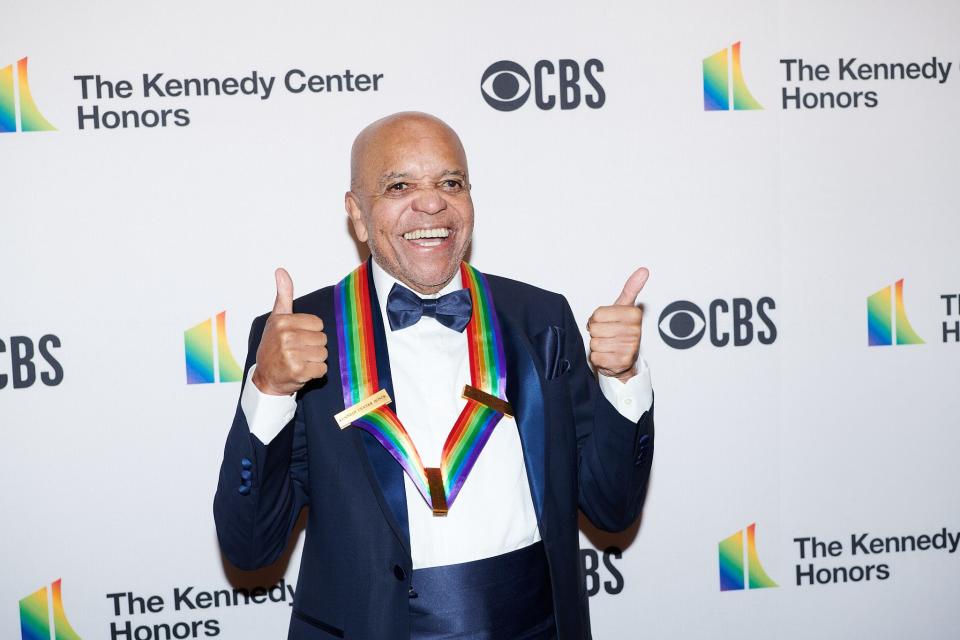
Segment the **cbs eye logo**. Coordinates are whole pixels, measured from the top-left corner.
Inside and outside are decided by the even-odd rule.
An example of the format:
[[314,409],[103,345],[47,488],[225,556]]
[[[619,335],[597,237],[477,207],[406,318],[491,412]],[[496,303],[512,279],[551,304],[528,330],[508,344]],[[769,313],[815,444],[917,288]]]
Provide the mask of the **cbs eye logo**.
[[605,92],[597,76],[605,68],[599,59],[591,59],[582,65],[574,60],[562,59],[555,64],[552,60],[540,60],[534,66],[534,72],[532,76],[516,62],[504,60],[491,64],[484,72],[481,79],[481,93],[488,105],[499,111],[513,111],[522,107],[533,92],[535,104],[542,110],[550,110],[558,106],[563,110],[575,109],[583,104],[592,109],[599,109],[605,102]]
[[666,306],[659,317],[658,328],[661,337],[668,346],[678,349],[688,349],[699,343],[705,334],[709,332],[710,343],[715,347],[736,346],[746,346],[755,340],[764,345],[772,344],[777,338],[777,329],[768,312],[777,306],[771,297],[761,297],[755,304],[748,298],[734,298],[729,302],[723,299],[715,299],[709,304],[707,315],[697,304],[684,300],[676,301]]
[[481,80],[481,92],[488,105],[500,111],[512,111],[523,105],[528,98],[531,90],[530,78],[526,71],[515,62],[505,60],[494,63],[484,73]]

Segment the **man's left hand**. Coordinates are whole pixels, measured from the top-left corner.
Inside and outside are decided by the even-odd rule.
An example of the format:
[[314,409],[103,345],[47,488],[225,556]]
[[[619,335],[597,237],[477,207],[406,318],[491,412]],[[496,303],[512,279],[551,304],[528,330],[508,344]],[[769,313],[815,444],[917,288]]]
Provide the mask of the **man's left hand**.
[[641,266],[627,280],[622,291],[612,306],[602,306],[596,309],[588,321],[587,328],[590,335],[590,362],[601,375],[617,378],[624,383],[637,373],[636,365],[641,339],[641,326],[643,311],[636,306],[636,299],[649,277],[649,270]]

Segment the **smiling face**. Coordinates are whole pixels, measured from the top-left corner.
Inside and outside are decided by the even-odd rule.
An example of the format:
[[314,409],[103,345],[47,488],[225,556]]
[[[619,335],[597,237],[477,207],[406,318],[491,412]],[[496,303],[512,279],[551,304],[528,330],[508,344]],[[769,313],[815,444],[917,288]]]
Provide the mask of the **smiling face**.
[[456,133],[442,121],[426,114],[404,113],[386,117],[368,126],[354,141],[351,166],[351,190],[345,195],[345,205],[359,240],[367,243],[375,260],[386,271],[412,289],[424,294],[437,292],[455,276],[471,240],[474,217],[465,153]]

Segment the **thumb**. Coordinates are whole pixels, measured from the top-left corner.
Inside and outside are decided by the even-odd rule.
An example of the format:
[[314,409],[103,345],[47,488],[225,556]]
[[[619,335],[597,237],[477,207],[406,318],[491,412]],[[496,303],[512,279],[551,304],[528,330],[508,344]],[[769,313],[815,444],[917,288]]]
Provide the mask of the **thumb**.
[[293,290],[293,285],[291,277],[286,270],[282,268],[277,268],[275,274],[277,292],[273,310],[273,314],[292,314]]
[[634,306],[638,295],[643,288],[649,277],[649,270],[644,267],[639,267],[627,280],[622,290],[614,304],[618,306]]

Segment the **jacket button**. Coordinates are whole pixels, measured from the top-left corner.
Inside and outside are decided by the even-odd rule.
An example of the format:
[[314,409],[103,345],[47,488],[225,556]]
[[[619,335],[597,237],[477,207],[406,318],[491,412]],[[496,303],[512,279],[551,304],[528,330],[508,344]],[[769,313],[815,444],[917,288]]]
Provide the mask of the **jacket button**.
[[252,468],[252,461],[248,458],[245,457],[241,459],[241,465],[242,469],[247,470],[248,470]]
[[403,581],[406,577],[406,573],[404,569],[399,565],[394,565],[393,570],[394,575],[398,581]]
[[412,599],[418,598],[418,594],[411,586],[408,591],[408,596],[411,600]]

